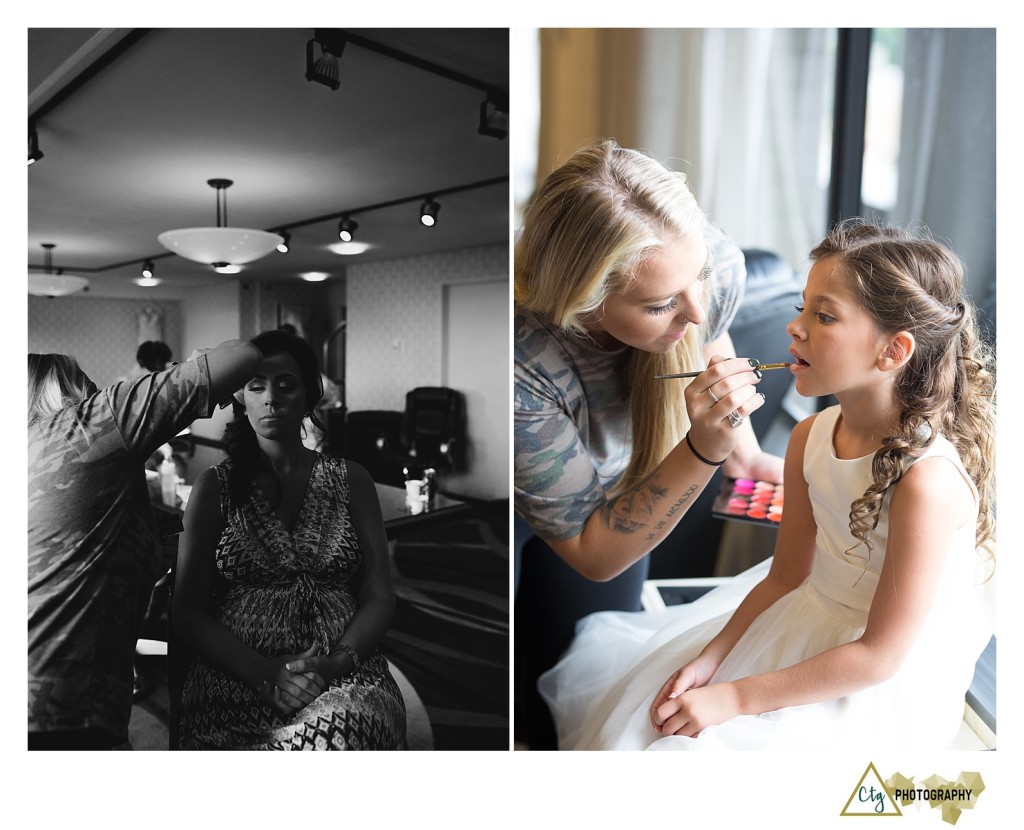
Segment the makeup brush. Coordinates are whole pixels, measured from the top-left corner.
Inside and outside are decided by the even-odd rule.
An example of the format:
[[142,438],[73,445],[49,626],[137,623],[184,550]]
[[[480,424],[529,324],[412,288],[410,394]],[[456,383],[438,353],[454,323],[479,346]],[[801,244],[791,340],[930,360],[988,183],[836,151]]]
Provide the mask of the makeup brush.
[[[751,368],[761,371],[788,368],[791,364],[787,362],[760,364]],[[675,374],[654,376],[654,379],[693,378],[701,374],[704,370]]]

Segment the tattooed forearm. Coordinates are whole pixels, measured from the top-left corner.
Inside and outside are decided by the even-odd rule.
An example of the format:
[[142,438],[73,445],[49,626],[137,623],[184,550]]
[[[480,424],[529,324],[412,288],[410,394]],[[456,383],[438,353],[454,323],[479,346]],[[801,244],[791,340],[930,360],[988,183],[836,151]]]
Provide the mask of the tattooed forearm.
[[653,530],[647,534],[647,540],[653,540],[670,522],[672,518],[690,499],[699,488],[695,483],[673,504],[662,514],[659,503],[668,495],[668,490],[652,482],[649,477],[634,488],[622,494],[604,508],[603,513],[609,529],[620,533],[631,534],[651,527],[656,515],[660,513],[661,517],[653,526]]
[[670,507],[666,514],[666,518],[657,522],[652,532],[647,535],[646,539],[650,541],[655,539],[660,531],[667,525],[669,521],[690,499],[698,489],[697,484],[692,484],[679,500]]
[[656,503],[668,494],[666,489],[645,481],[633,489],[622,494],[606,507],[605,516],[609,528],[619,533],[633,533],[647,526],[654,515]]

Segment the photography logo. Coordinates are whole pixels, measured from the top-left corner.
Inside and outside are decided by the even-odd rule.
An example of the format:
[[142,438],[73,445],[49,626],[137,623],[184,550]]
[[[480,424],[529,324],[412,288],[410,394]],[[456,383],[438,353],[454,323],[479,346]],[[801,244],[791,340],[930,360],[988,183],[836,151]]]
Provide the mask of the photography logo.
[[934,774],[915,785],[913,778],[908,778],[898,773],[883,781],[873,763],[869,763],[842,810],[840,816],[903,816],[902,808],[912,804],[920,808],[926,804],[933,809],[940,810],[942,820],[950,824],[956,824],[964,810],[973,809],[985,785],[979,772],[961,772],[956,781],[949,781]]
[[899,816],[903,814],[889,790],[884,785],[872,762],[868,766],[855,787],[840,815],[845,816]]

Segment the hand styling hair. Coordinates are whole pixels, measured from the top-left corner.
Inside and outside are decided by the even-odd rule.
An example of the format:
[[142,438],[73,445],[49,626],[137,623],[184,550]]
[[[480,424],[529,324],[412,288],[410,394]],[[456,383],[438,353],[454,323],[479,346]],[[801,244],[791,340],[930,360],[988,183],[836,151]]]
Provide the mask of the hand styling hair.
[[[231,504],[240,505],[246,500],[251,483],[262,473],[267,473],[279,485],[271,465],[259,446],[256,434],[246,416],[245,407],[237,401],[232,400],[233,419],[225,427],[225,450],[231,461],[228,483],[228,499]],[[314,409],[323,395],[323,385],[316,353],[306,340],[282,330],[270,330],[262,333],[251,339],[265,358],[282,353],[290,354],[298,365],[305,391],[304,414],[322,432],[323,426]]]
[[[643,263],[667,242],[700,238],[706,221],[682,173],[673,172],[640,151],[621,148],[614,141],[607,140],[582,149],[547,177],[526,209],[514,259],[514,293],[519,307],[548,316],[563,331],[587,338],[586,319],[599,313],[609,295],[626,290]],[[609,495],[624,491],[644,478],[684,436],[689,426],[683,394],[686,385],[654,382],[652,377],[702,368],[702,333],[693,325],[675,348],[663,354],[633,349],[630,366],[630,404],[634,436],[643,436],[634,441],[629,466]],[[706,306],[714,280],[705,282],[702,301]]]
[[994,360],[979,336],[974,310],[963,294],[963,267],[956,255],[943,245],[896,228],[879,227],[854,220],[839,224],[810,254],[811,261],[831,259],[880,330],[887,335],[906,330],[915,337],[916,347],[908,363],[899,370],[893,388],[901,412],[896,433],[886,438],[872,460],[873,483],[851,507],[850,532],[870,550],[867,533],[876,526],[884,495],[933,441],[936,434],[943,434],[956,448],[979,493],[979,515],[975,538],[979,549],[990,550],[994,535],[994,443],[995,437]]

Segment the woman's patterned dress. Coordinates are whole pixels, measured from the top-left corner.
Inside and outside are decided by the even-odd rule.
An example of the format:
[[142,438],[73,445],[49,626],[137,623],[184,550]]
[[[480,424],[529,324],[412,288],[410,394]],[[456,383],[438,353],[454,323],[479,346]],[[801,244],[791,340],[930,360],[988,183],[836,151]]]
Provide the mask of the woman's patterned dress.
[[[356,612],[361,556],[358,538],[349,516],[349,482],[344,460],[317,455],[294,532],[289,532],[257,487],[251,488],[248,500],[238,509],[227,504],[228,460],[217,467],[225,526],[215,550],[218,585],[212,614],[241,640],[266,657],[302,653],[316,641],[328,652],[336,645]],[[194,660],[183,686],[179,745],[183,749],[369,750],[404,749],[406,716],[402,695],[380,650],[362,661],[361,670],[334,681],[314,702],[287,718],[278,714],[254,691],[201,658]]]

